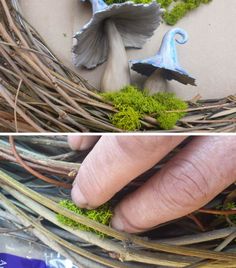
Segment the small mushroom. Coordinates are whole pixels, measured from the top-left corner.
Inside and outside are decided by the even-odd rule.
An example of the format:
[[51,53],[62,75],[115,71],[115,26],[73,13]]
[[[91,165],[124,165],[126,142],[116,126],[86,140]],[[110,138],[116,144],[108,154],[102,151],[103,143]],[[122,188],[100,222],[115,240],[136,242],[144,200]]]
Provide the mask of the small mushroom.
[[[144,88],[148,90],[150,94],[154,94],[161,91],[165,91],[167,88],[167,80],[175,80],[186,85],[188,84],[196,86],[195,79],[190,76],[179,64],[177,54],[176,46],[175,42],[178,42],[180,44],[185,44],[188,40],[188,34],[184,30],[179,28],[175,28],[167,32],[164,37],[162,42],[161,47],[157,54],[153,57],[142,60],[131,61],[132,65],[131,68],[135,71],[141,74],[149,77],[144,84]],[[175,39],[177,34],[181,36],[183,40]]]
[[73,49],[74,59],[75,66],[83,66],[90,70],[108,59],[107,65],[101,82],[101,87],[102,91],[114,91],[119,90],[130,83],[130,71],[129,64],[125,48],[142,48],[147,39],[151,37],[156,29],[160,25],[162,10],[156,0],[149,4],[136,4],[132,2],[126,2],[119,4],[108,5],[102,0],[90,0],[93,8],[93,18],[84,26],[82,30],[75,35],[77,42]]

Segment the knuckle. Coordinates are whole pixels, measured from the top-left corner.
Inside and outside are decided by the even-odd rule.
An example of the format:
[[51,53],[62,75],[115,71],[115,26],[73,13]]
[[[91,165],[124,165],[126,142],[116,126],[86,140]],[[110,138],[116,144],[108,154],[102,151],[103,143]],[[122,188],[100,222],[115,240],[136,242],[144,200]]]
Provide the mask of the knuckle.
[[[162,190],[162,194],[165,194],[165,199],[169,206],[174,207],[193,206],[201,201],[207,200],[208,195],[210,191],[210,187],[207,178],[207,172],[201,167],[192,161],[184,159],[178,159],[173,163],[173,168],[167,169],[164,175],[168,180],[169,183],[163,181],[161,186]],[[173,189],[167,189],[166,185],[171,183]]]

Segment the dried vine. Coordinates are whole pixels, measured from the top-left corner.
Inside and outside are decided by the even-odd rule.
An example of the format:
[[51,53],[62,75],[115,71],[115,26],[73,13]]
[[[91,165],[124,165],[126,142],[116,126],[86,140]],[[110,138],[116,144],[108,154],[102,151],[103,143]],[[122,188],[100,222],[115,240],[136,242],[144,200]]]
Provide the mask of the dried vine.
[[[106,102],[91,85],[76,73],[69,69],[54,56],[40,36],[33,27],[28,24],[21,15],[20,8],[17,0],[0,0],[0,57],[0,132],[87,132],[91,131],[100,132],[121,132],[121,130],[111,124],[110,117],[118,111],[111,104]],[[236,96],[230,96],[222,99],[208,100],[202,100],[198,97],[193,100],[189,101],[189,107],[186,117],[179,121],[174,129],[167,132],[193,132],[201,131],[214,132],[232,132],[236,130]],[[146,116],[141,121],[141,130],[149,131],[164,132],[160,128],[156,119],[151,117]]]
[[[225,265],[229,267],[236,267],[235,247],[235,226],[232,226],[234,219],[229,217],[235,217],[235,209],[228,209],[222,210],[218,208],[223,199],[229,203],[235,190],[235,184],[217,196],[212,204],[208,204],[207,209],[201,209],[188,216],[162,225],[142,236],[135,236],[120,232],[61,207],[57,202],[62,199],[70,199],[70,191],[61,185],[55,187],[54,182],[38,180],[38,176],[29,172],[28,167],[34,163],[34,170],[40,170],[41,175],[53,177],[57,182],[72,181],[81,163],[86,156],[88,152],[72,152],[66,147],[64,137],[48,137],[38,136],[37,138],[31,137],[16,137],[14,141],[14,149],[12,150],[13,140],[3,136],[0,140],[0,155],[2,159],[0,165],[0,217],[6,219],[11,222],[7,229],[1,229],[8,234],[17,229],[16,235],[27,230],[27,233],[31,233],[55,250],[71,260],[76,264],[81,264],[85,261],[90,262],[96,267],[96,263],[105,267],[151,267],[204,267],[221,267]],[[156,172],[180,150],[183,144],[172,152],[159,164],[126,187],[110,201],[113,207],[123,196],[132,191],[149,178]],[[103,233],[107,236],[102,239],[95,234],[70,227],[61,223],[57,219],[57,213],[68,217],[72,220]],[[60,166],[60,172],[53,172],[51,168]],[[67,176],[70,172],[74,173],[71,177]],[[15,151],[19,155],[16,158]],[[19,161],[19,156],[23,161]],[[23,163],[27,162],[27,166]],[[40,223],[37,219],[41,219]]]

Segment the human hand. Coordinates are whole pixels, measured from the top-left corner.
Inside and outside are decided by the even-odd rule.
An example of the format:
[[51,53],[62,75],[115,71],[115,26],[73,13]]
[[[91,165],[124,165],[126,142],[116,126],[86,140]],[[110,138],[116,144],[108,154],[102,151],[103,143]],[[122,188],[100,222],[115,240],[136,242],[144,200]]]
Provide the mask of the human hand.
[[[119,230],[133,233],[142,232],[157,225],[186,215],[203,206],[236,180],[236,137],[231,136],[211,136],[207,137],[196,137],[188,144],[157,173],[152,177],[140,188],[123,199],[115,209],[115,213],[112,222],[112,226]],[[116,193],[138,176],[146,171],[157,163],[187,137],[181,136],[103,136],[99,139],[98,137],[74,136],[69,138],[69,143],[73,149],[85,149],[97,143],[82,164],[72,190],[72,197],[75,203],[81,207],[94,208],[99,206],[109,200]]]

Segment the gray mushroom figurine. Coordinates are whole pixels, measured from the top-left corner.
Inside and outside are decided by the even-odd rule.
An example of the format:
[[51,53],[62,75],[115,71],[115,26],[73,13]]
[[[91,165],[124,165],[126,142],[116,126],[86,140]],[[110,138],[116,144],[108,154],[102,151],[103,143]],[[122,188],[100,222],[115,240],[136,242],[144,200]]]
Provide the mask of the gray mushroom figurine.
[[161,15],[163,12],[156,0],[149,4],[136,4],[132,2],[126,2],[119,4],[108,5],[102,0],[90,0],[93,8],[93,14],[92,18],[75,36],[77,43],[73,48],[73,61],[76,66],[83,66],[88,69],[92,69],[108,60],[101,82],[101,91],[116,91],[129,84],[130,84],[130,71],[129,64],[125,48],[142,48],[147,39],[151,37],[159,25],[161,20]]
[[[178,61],[176,46],[176,41],[180,44],[185,44],[188,40],[188,34],[184,30],[179,28],[175,28],[167,32],[164,37],[162,42],[161,47],[157,54],[153,57],[142,60],[137,60],[131,61],[132,66],[131,67],[133,70],[141,74],[149,77],[144,84],[144,88],[148,90],[150,94],[154,94],[161,91],[165,91],[167,88],[167,80],[175,80],[183,84],[195,85],[195,79],[188,74],[180,65]],[[180,35],[182,39],[180,40],[175,38],[176,35]]]

